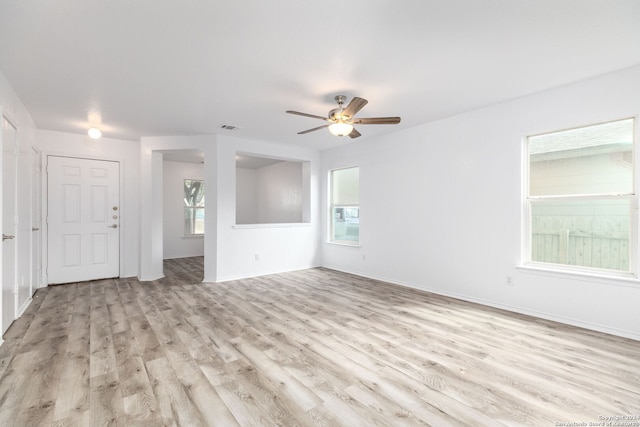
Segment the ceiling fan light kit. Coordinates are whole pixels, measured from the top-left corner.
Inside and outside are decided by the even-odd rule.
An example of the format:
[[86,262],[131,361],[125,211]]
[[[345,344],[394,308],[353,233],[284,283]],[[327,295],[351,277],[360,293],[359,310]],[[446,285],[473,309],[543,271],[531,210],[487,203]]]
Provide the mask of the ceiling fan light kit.
[[347,99],[344,95],[338,95],[334,98],[338,104],[338,108],[332,109],[326,118],[321,116],[289,110],[286,113],[323,120],[329,123],[321,126],[299,132],[297,134],[306,134],[320,129],[327,128],[331,134],[342,137],[347,135],[351,138],[356,138],[362,135],[354,128],[354,124],[396,124],[400,123],[401,117],[391,117],[369,118],[354,119],[354,116],[369,102],[364,98],[354,97],[346,107],[342,107]]
[[336,123],[331,124],[328,128],[331,133],[336,136],[345,136],[350,134],[354,128],[353,125],[341,121]]
[[102,136],[102,132],[97,128],[95,127],[93,127],[88,130],[88,136],[93,139],[98,139]]

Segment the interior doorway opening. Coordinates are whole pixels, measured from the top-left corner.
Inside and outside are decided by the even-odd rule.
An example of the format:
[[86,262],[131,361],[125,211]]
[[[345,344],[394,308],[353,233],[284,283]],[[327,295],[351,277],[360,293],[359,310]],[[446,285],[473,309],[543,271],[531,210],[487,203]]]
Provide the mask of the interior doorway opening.
[[205,236],[204,219],[206,212],[206,185],[204,173],[204,151],[195,149],[178,149],[176,150],[163,150],[162,175],[163,264],[168,260],[178,260],[205,256],[204,243]]

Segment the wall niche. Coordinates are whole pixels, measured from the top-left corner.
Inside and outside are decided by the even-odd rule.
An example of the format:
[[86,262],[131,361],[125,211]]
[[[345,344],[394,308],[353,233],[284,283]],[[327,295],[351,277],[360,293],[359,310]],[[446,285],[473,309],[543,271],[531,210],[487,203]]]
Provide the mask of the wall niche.
[[310,166],[308,161],[273,158],[253,154],[237,152],[236,157],[236,225],[263,224],[289,224],[310,223]]

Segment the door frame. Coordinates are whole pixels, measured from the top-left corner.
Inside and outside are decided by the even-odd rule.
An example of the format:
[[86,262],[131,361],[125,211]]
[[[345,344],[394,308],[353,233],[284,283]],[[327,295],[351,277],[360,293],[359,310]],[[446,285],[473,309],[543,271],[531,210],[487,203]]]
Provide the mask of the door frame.
[[[31,287],[30,292],[33,295],[37,289],[47,286],[43,279],[43,272],[44,270],[42,262],[43,256],[43,249],[42,245],[43,239],[42,235],[43,231],[43,221],[46,217],[43,212],[42,199],[42,193],[43,189],[42,182],[43,167],[42,162],[42,154],[41,149],[31,146],[31,162],[33,167],[34,162],[39,172],[31,176],[32,181],[31,192],[35,191],[34,184],[38,186],[36,194],[31,193],[31,204],[30,208],[31,216],[31,227],[32,231],[31,240]],[[39,218],[34,218],[33,210],[34,196],[37,196],[40,204],[39,214]],[[34,248],[34,244],[33,233],[37,231],[38,235],[37,241]],[[34,259],[34,251],[37,252],[39,259],[39,266],[33,264],[38,264],[38,259]],[[34,267],[39,267],[39,273],[34,274]],[[37,226],[40,230],[33,230]],[[35,172],[32,169],[32,174]]]
[[[15,237],[14,262],[14,288],[16,287],[17,281],[19,262],[19,227],[16,226],[14,232]],[[0,120],[6,120],[15,130],[15,148],[19,148],[19,134],[18,127],[15,125],[16,121],[7,113],[0,108]],[[4,173],[0,177],[0,224],[3,224],[4,218]],[[18,205],[17,200],[18,196],[17,187],[17,180],[19,167],[18,156],[19,155],[16,151],[16,168],[14,180],[15,180],[14,216],[18,216]],[[4,302],[4,294],[0,286],[0,345],[3,341],[2,337],[4,334],[1,330],[5,327],[2,323],[4,318],[3,308]],[[14,311],[13,322],[19,317],[18,297],[17,291],[14,289],[14,296],[13,299]],[[4,253],[3,249],[4,245],[0,245],[0,280],[3,278],[4,270],[3,266],[4,262]],[[0,133],[0,146],[2,146],[0,153],[0,165],[4,165],[4,143],[2,133]]]
[[42,233],[41,237],[42,253],[42,286],[45,287],[49,285],[48,264],[48,161],[49,156],[80,159],[117,162],[119,167],[119,188],[120,224],[118,228],[119,238],[119,277],[124,278],[124,232],[127,219],[125,214],[124,179],[124,159],[120,157],[83,155],[71,154],[66,152],[50,151],[41,151],[42,161],[42,203],[41,208],[42,216],[41,227]]

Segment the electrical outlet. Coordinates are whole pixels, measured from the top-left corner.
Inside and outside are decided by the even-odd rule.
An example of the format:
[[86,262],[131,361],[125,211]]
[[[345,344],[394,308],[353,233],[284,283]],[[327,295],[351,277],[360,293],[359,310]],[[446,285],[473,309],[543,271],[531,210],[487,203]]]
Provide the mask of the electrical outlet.
[[506,285],[511,286],[513,286],[513,281],[511,276],[506,276],[506,277],[505,281]]

